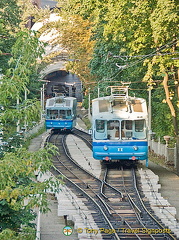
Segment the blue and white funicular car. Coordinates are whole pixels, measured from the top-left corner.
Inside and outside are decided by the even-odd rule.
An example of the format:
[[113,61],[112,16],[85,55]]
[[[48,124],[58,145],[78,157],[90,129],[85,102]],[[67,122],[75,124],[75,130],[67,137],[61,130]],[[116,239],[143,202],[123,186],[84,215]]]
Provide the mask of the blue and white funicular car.
[[111,96],[100,97],[92,100],[92,127],[93,149],[93,157],[98,160],[102,160],[106,162],[121,161],[126,162],[124,163],[136,162],[139,160],[146,160],[146,166],[148,166],[148,153],[147,130],[148,116],[147,111],[147,107],[145,99],[141,98],[133,97],[128,96],[128,86],[110,86],[111,90]]
[[55,97],[47,99],[46,104],[46,129],[59,130],[71,130],[75,127],[76,123],[76,113],[77,103],[77,99],[73,97],[65,97],[65,95],[61,94],[59,94]]

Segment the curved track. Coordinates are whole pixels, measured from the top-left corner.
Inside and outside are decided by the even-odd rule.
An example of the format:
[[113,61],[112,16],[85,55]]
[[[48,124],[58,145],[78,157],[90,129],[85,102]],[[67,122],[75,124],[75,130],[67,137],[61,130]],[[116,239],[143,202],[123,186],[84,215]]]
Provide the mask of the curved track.
[[[138,182],[136,178],[136,172],[134,168],[123,168],[121,167],[117,169],[108,166],[103,172],[103,176],[99,179],[84,169],[74,160],[71,157],[66,144],[66,134],[57,134],[55,135],[51,135],[48,140],[54,144],[59,148],[60,156],[54,156],[54,169],[52,169],[52,173],[56,176],[60,174],[64,176],[66,184],[70,187],[75,194],[81,197],[88,208],[92,213],[94,219],[101,232],[103,239],[144,239],[148,240],[153,239],[159,240],[160,239],[176,239],[174,235],[168,232],[168,229],[154,216],[152,211],[149,207],[149,202],[143,202],[137,189]],[[90,136],[83,132],[75,129],[72,133],[85,140],[90,148]]]

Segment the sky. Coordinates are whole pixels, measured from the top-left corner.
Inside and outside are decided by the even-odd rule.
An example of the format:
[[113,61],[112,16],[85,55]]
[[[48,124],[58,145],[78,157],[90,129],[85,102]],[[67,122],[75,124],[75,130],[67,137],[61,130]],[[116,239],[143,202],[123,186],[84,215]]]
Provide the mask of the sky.
[[55,6],[57,2],[49,0],[41,0],[41,4],[42,8],[46,6],[49,6],[50,8]]

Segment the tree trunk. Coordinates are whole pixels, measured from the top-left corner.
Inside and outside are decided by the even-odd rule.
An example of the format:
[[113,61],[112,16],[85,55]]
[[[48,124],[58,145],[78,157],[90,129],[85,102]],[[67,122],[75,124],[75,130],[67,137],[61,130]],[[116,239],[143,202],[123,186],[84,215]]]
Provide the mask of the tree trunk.
[[[179,83],[177,86],[177,90],[178,102],[179,100]],[[178,74],[177,83],[179,80],[179,67],[177,72]]]
[[170,109],[170,110],[172,117],[174,128],[175,135],[178,135],[178,129],[176,116],[176,112],[172,103],[170,99],[170,95],[167,83],[168,83],[168,73],[165,72],[165,74],[163,82],[165,92],[166,96],[166,101]]
[[179,175],[179,134],[176,138],[176,143],[177,151],[176,155],[177,153],[176,160],[176,169],[178,177]]

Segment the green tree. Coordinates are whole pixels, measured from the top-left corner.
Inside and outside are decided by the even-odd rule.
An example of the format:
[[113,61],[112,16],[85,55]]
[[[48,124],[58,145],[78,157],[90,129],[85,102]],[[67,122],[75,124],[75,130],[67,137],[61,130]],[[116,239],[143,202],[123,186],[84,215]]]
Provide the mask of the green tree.
[[151,82],[152,82],[156,75],[159,79],[163,79],[162,84],[164,88],[165,94],[164,98],[170,110],[171,116],[173,123],[173,127],[175,135],[179,135],[178,128],[178,115],[177,117],[179,96],[178,91],[179,87],[178,80],[178,69],[179,65],[178,56],[179,56],[178,51],[179,44],[178,43],[179,38],[178,37],[178,32],[177,27],[179,23],[178,6],[177,2],[173,1],[165,0],[165,5],[162,0],[157,0],[155,8],[151,15],[149,19],[151,24],[153,41],[152,45],[156,50],[156,54],[151,60],[147,62],[148,66],[148,70],[146,74],[145,78]]
[[[18,5],[20,1],[12,0],[8,1],[2,0],[0,4],[1,9],[0,12],[1,17],[0,24],[0,55],[2,72],[0,88],[0,106],[2,106],[0,113],[1,129],[3,124],[4,135],[3,136],[8,138],[16,129],[17,122],[20,128],[25,123],[30,125],[32,121],[38,121],[40,116],[40,103],[38,99],[40,95],[36,88],[40,88],[40,83],[37,81],[39,77],[38,68],[42,55],[44,52],[44,44],[39,41],[36,33],[32,32],[25,28],[25,10],[22,5]],[[28,9],[26,9],[26,15],[27,16]],[[26,23],[29,19],[26,17]]]
[[11,131],[8,126],[11,124],[15,126],[16,122],[21,122],[21,125],[24,125],[24,121],[30,122],[34,121],[38,121],[39,117],[40,108],[40,104],[39,100],[35,99],[25,99],[25,92],[27,96],[31,89],[29,89],[31,78],[38,70],[37,66],[37,60],[41,58],[42,54],[44,51],[44,44],[40,42],[36,36],[28,31],[20,31],[16,36],[17,39],[15,43],[12,48],[12,55],[8,63],[9,67],[6,71],[2,79],[1,78],[0,90],[3,94],[0,95],[0,105],[4,107],[4,110],[1,114],[1,121],[5,130]]
[[[178,115],[177,117],[178,107],[178,67],[179,63],[178,58],[178,26],[179,22],[178,11],[178,5],[177,1],[164,0],[127,1],[129,0],[119,1],[115,0],[101,1],[91,1],[72,0],[66,1],[64,7],[67,15],[77,14],[81,16],[83,20],[88,19],[93,24],[91,40],[95,40],[95,44],[93,52],[93,56],[90,63],[91,70],[97,80],[96,82],[101,89],[106,85],[115,83],[119,85],[121,81],[131,82],[131,93],[135,92],[138,96],[147,97],[148,93],[147,91],[148,86],[153,86],[152,95],[154,124],[153,122],[154,131],[159,135],[164,132],[158,129],[156,123],[159,119],[158,115],[166,115],[166,119],[160,118],[162,125],[169,124],[170,128],[165,128],[165,135],[166,134],[178,135]],[[167,104],[168,108],[164,107],[158,108],[160,106],[164,106]],[[159,91],[161,87],[164,91]],[[159,104],[157,107],[156,101]]]
[[[39,208],[41,212],[48,212],[48,202],[46,193],[47,189],[58,191],[60,180],[55,180],[51,177],[43,182],[38,182],[34,179],[36,179],[35,173],[43,174],[47,171],[52,167],[52,163],[51,159],[52,155],[56,153],[56,148],[53,146],[49,146],[36,152],[29,152],[22,148],[18,149],[13,153],[6,153],[3,158],[0,162],[0,166],[1,170],[0,175],[1,180],[0,187],[0,226],[2,230],[0,234],[0,239],[16,239],[15,237],[16,236],[20,237],[18,239],[34,239],[34,233],[31,229],[35,227],[31,222],[35,219],[36,215],[33,211],[35,207]],[[9,233],[12,237],[8,238]],[[21,227],[26,228],[26,231]],[[23,235],[26,233],[27,236]]]
[[[59,30],[57,27],[57,30],[61,32],[60,42],[63,46],[68,52],[69,58],[72,59],[67,66],[67,69],[78,75],[84,83],[85,84],[92,81],[92,75],[90,75],[90,71],[88,65],[92,57],[92,53],[93,47],[94,42],[91,40],[90,42],[91,34],[91,29],[90,22],[87,20],[83,20],[80,16],[76,15],[74,15],[70,17],[65,17],[65,15],[62,15],[63,20],[60,25]],[[62,30],[60,30],[61,27]]]
[[2,73],[6,70],[8,61],[11,55],[11,49],[16,39],[16,33],[17,33],[19,28],[18,28],[20,21],[20,10],[18,6],[17,5],[17,1],[15,0],[2,0],[0,3],[0,58]]

